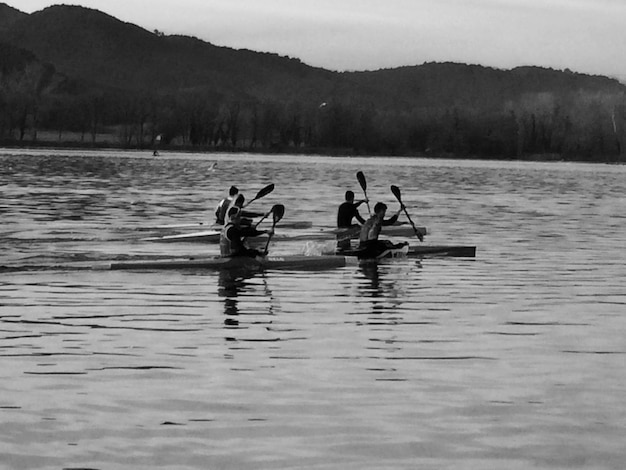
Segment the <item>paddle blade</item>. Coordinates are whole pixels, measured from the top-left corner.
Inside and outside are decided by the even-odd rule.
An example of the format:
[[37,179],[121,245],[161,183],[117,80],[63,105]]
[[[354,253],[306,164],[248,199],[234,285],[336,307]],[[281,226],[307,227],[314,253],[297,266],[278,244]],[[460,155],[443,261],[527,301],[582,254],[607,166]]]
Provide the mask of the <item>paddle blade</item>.
[[394,185],[391,185],[391,191],[399,202],[401,203],[401,193],[400,188]]
[[252,200],[251,200],[243,207],[246,207],[256,200],[261,198],[272,192],[274,189],[274,184],[272,183],[261,189]]
[[285,206],[281,204],[277,204],[272,207],[272,212],[273,222],[275,226],[283,217],[285,212]]
[[367,185],[365,177],[362,171],[358,171],[356,174],[357,179],[363,191],[366,191]]
[[409,214],[406,208],[402,202],[400,188],[394,185],[391,185],[391,190],[394,195],[400,204],[400,205],[413,229],[415,234],[420,241],[423,241],[423,235],[418,231]]
[[362,171],[358,171],[356,175],[359,183],[363,191],[365,198],[366,203],[368,208],[368,212],[371,217],[371,210],[368,199],[367,194],[366,187],[367,189],[367,184],[365,178],[365,177]]
[[275,186],[273,183],[272,183],[261,189],[254,198],[253,200],[256,200],[261,198],[267,195],[273,191]]
[[269,246],[273,235],[273,230],[278,222],[281,220],[284,215],[285,209],[284,205],[280,204],[277,204],[272,207],[273,224],[272,229],[266,243],[265,247],[263,251],[264,255],[267,255]]

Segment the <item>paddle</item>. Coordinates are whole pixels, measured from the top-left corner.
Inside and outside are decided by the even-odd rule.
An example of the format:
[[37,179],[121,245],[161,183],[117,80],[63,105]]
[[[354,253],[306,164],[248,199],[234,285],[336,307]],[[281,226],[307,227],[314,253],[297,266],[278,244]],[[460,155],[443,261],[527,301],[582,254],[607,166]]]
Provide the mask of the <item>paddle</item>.
[[365,177],[362,171],[358,171],[356,174],[357,179],[362,189],[365,196],[367,206],[369,215],[371,216],[371,210],[368,199],[366,189],[367,189],[367,185]]
[[[284,214],[284,206],[283,206],[279,204],[272,206],[272,208],[264,215],[262,217],[259,221],[254,224],[254,228],[256,229],[269,215],[274,213],[276,212]],[[243,240],[245,240],[249,237],[244,237]],[[279,207],[282,206],[282,209]],[[282,214],[281,217],[282,219]]]
[[272,233],[268,237],[263,253],[267,255],[270,242],[273,235],[273,232],[277,223],[281,220],[284,215],[285,209],[284,205],[280,204],[272,206],[272,218],[273,216],[272,225]]
[[[257,223],[255,223],[254,227],[257,228],[261,222],[263,222],[269,215],[274,213],[275,210],[281,210],[276,208],[279,205],[274,205],[268,212],[261,217]],[[284,212],[284,206],[283,208],[283,214]]]
[[242,207],[242,209],[246,207],[256,200],[257,200],[265,196],[270,193],[274,190],[275,185],[272,183],[263,188],[257,193],[255,197]]
[[406,209],[406,207],[403,203],[401,197],[401,193],[400,188],[394,185],[391,185],[391,190],[394,195],[400,204],[402,208],[416,235],[421,242],[423,242],[423,236],[417,229],[415,225],[411,219]]

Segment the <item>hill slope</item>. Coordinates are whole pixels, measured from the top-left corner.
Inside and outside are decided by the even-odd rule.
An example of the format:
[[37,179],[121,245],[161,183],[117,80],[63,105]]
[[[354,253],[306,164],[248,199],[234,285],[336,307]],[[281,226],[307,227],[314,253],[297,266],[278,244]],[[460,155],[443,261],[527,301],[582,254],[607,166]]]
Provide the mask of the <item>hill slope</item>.
[[1,32],[7,29],[14,23],[18,20],[28,16],[27,14],[22,12],[3,3],[0,3],[0,32]]
[[398,106],[411,108],[415,106],[434,108],[444,108],[453,106],[470,107],[477,109],[498,109],[509,100],[516,100],[527,94],[548,93],[560,95],[582,91],[596,93],[622,93],[626,91],[626,87],[616,80],[605,77],[557,71],[538,67],[519,67],[512,70],[502,70],[476,65],[469,65],[453,63],[428,63],[418,66],[406,67],[368,72],[354,72],[349,74],[350,79],[369,89],[377,90],[385,94]]
[[[520,67],[510,70],[454,63],[433,63],[375,71],[339,73],[309,66],[299,60],[273,54],[219,47],[192,37],[162,35],[119,20],[96,10],[62,4],[28,15],[0,3],[0,62],[3,74],[12,74],[11,87],[3,92],[22,106],[21,115],[0,120],[0,135],[14,135],[17,126],[23,138],[29,125],[90,132],[93,140],[101,127],[116,128],[124,145],[141,145],[163,133],[165,142],[179,141],[183,144],[256,148],[291,146],[329,147],[377,153],[428,152],[469,155],[580,154],[587,156],[623,154],[626,147],[626,86],[610,78],[535,67]],[[4,103],[8,115],[17,107]],[[35,90],[35,96],[25,96],[23,90]]]
[[130,90],[149,90],[174,91],[203,88],[225,96],[288,100],[306,97],[312,101],[333,99],[371,102],[377,106],[402,108],[460,105],[465,106],[492,107],[524,93],[541,91],[558,92],[581,89],[604,90],[612,93],[626,88],[618,82],[607,78],[529,67],[505,71],[474,65],[438,63],[367,72],[338,73],[308,66],[295,59],[264,53],[219,47],[192,37],[160,35],[121,21],[97,10],[74,6],[52,6],[29,16],[0,3],[0,8],[8,13],[0,23],[5,26],[0,38],[18,47],[32,51],[41,61],[53,64],[59,73],[102,87]]
[[327,88],[324,83],[334,75],[330,72],[306,66],[297,60],[249,51],[218,47],[191,37],[159,35],[120,21],[99,11],[75,6],[54,6],[21,18],[10,25],[3,35],[5,41],[32,51],[43,61],[53,63],[58,71],[73,78],[87,81],[95,85],[130,90],[177,90],[204,87],[223,94],[284,96],[286,90],[297,89],[295,85],[285,87],[272,85],[297,80],[300,87]]

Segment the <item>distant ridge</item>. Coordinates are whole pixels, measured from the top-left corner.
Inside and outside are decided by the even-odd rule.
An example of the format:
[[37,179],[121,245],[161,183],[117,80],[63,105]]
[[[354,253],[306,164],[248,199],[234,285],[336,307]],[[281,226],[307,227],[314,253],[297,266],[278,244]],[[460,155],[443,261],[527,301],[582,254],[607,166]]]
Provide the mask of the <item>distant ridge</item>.
[[308,66],[296,59],[265,53],[219,47],[192,37],[159,35],[96,10],[77,6],[56,5],[29,15],[0,3],[0,10],[10,11],[4,32],[0,37],[18,47],[32,51],[40,60],[53,64],[59,73],[100,86],[132,90],[172,90],[204,88],[223,94],[245,97],[256,96],[264,98],[294,98],[298,95],[329,95],[363,93],[379,105],[417,101],[426,106],[459,100],[464,105],[476,100],[501,98],[503,93],[513,94],[531,89],[560,90],[567,88],[607,88],[615,90],[623,86],[616,80],[534,67],[524,67],[508,71],[473,65],[446,63],[435,63],[375,71],[338,73]]
[[173,90],[203,87],[234,95],[262,94],[281,95],[286,91],[282,86],[273,88],[272,81],[290,79],[305,80],[309,77],[322,80],[333,73],[304,65],[298,60],[244,50],[235,50],[214,45],[191,37],[158,35],[131,24],[122,22],[97,10],[74,6],[52,6],[13,23],[3,36],[7,42],[32,51],[43,61],[52,63],[60,73],[101,86],[135,90],[152,89]]
[[626,85],[607,77],[529,66],[508,70],[458,63],[431,63],[372,71],[336,72],[303,64],[299,59],[243,49],[222,48],[193,37],[151,32],[94,9],[59,4],[28,15],[0,2],[0,58],[3,74],[23,74],[9,83],[37,79],[26,87],[35,94],[20,118],[10,107],[4,125],[0,120],[0,135],[27,137],[29,125],[79,130],[83,137],[90,133],[93,144],[102,128],[115,129],[122,145],[144,145],[160,134],[166,137],[160,142],[236,148],[327,147],[347,152],[506,156],[519,157],[529,154],[575,155],[623,155]]
[[539,67],[518,67],[511,70],[505,70],[475,65],[452,63],[426,63],[418,66],[408,66],[369,72],[354,72],[350,74],[361,85],[380,90],[394,90],[386,92],[395,94],[394,101],[410,106],[416,102],[425,107],[458,106],[474,106],[478,108],[500,106],[507,100],[515,99],[522,95],[530,93],[552,92],[559,94],[580,91],[618,93],[626,91],[626,87],[616,80],[602,76],[593,76],[567,71],[563,72]]
[[0,3],[0,32],[5,30],[18,20],[28,16],[27,14],[7,5],[3,3]]

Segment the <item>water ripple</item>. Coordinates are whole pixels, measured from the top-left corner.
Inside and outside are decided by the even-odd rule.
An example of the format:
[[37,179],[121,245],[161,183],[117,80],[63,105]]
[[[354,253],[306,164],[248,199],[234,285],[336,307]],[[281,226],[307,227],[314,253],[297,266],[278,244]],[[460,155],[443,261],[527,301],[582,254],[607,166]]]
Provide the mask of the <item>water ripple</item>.
[[[20,150],[0,151],[0,376],[0,454],[15,468],[103,469],[108,468],[360,468],[619,468],[626,457],[623,447],[626,335],[624,280],[626,272],[624,197],[626,168],[622,166],[459,160],[341,158],[220,154],[168,154],[155,159],[145,152]],[[285,220],[311,220],[316,228],[332,229],[335,208],[347,188],[360,191],[354,174],[361,169],[367,177],[369,198],[398,207],[389,184],[402,187],[403,200],[416,223],[430,229],[426,243],[477,245],[477,259],[429,258],[362,267],[352,266],[321,272],[273,271],[248,273],[93,271],[92,265],[101,261],[217,254],[215,245],[145,243],[142,238],[161,233],[160,225],[210,220],[213,207],[230,184],[238,184],[248,197],[271,182],[277,189],[253,205],[260,210],[279,203],[287,205]],[[279,254],[302,253],[307,247],[299,241],[274,243],[272,250]]]

